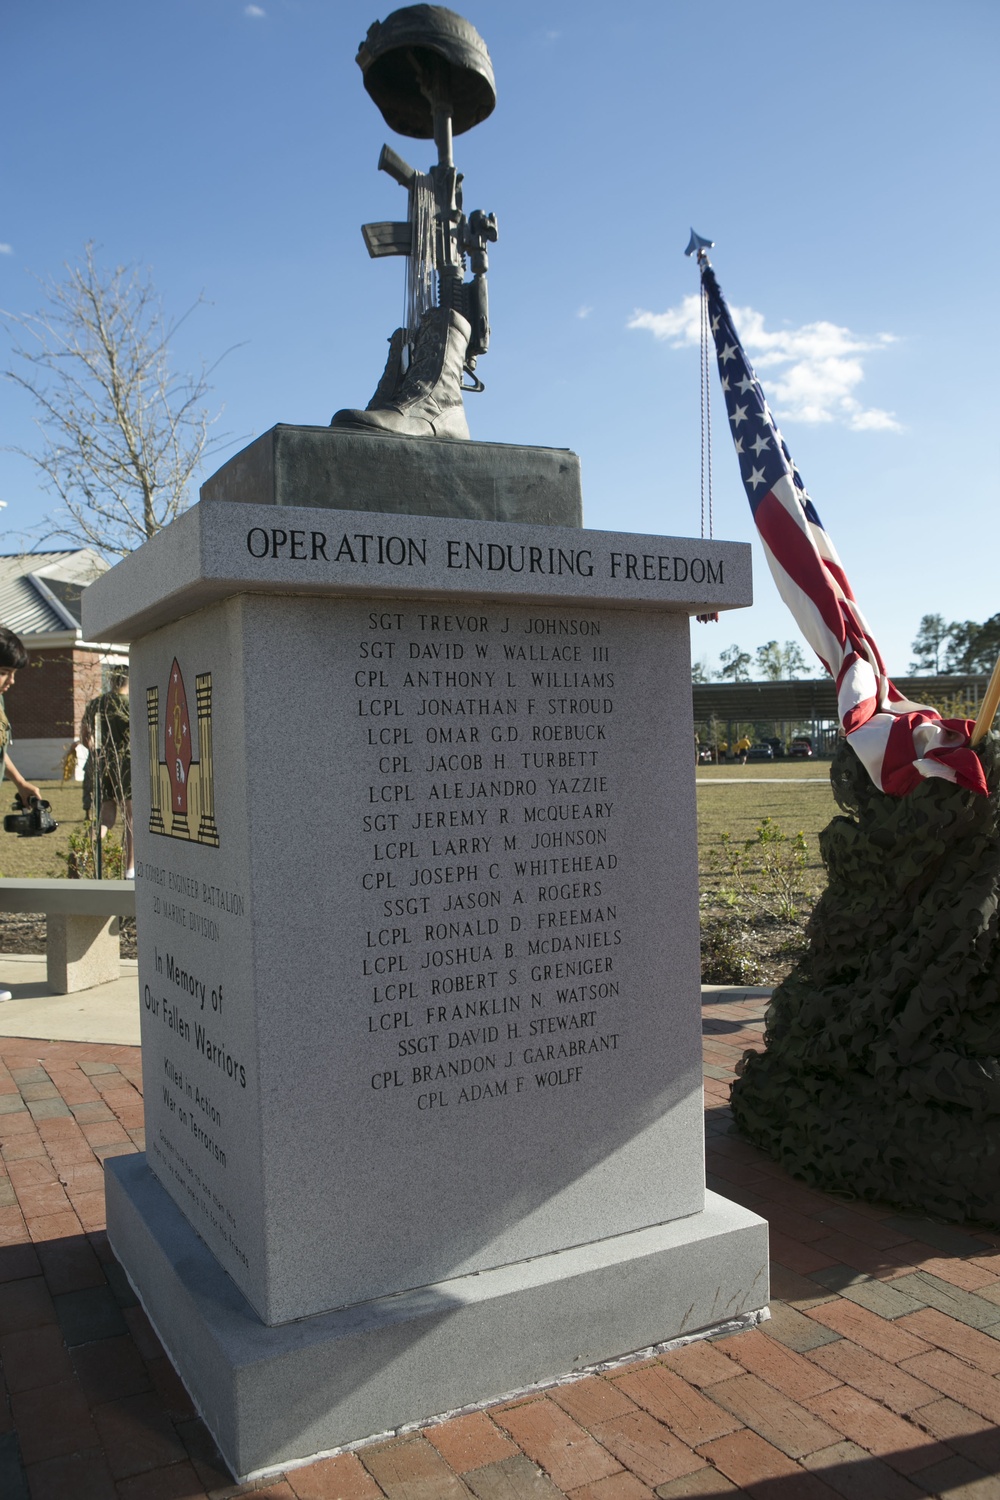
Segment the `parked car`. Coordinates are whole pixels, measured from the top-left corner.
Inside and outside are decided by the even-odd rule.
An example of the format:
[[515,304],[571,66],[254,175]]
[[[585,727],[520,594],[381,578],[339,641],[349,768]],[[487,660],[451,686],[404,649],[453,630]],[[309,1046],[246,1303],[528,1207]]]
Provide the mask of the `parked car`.
[[800,736],[792,739],[790,749],[790,755],[794,758],[812,758],[814,754],[813,745],[811,739],[807,736]]
[[785,748],[781,739],[776,736],[768,737],[766,742],[771,745],[775,759],[781,759],[785,757]]
[[748,753],[748,761],[770,761],[774,759],[773,747],[769,744],[764,742],[752,745]]

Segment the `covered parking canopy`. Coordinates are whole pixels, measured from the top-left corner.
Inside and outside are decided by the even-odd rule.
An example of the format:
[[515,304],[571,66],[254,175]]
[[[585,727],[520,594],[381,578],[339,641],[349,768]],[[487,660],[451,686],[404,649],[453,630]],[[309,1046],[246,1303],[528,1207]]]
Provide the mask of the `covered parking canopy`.
[[[748,723],[837,725],[838,719],[835,685],[831,677],[734,683],[719,681],[693,685],[694,722],[702,724],[714,719],[721,725]],[[893,679],[895,685],[904,696],[918,703],[930,703],[944,710],[975,716],[989,680],[987,674],[951,674]]]

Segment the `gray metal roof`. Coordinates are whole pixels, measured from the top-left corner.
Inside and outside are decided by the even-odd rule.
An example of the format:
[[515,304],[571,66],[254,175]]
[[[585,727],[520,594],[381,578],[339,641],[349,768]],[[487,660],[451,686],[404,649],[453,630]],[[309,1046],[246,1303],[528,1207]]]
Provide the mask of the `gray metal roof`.
[[[743,721],[838,720],[835,684],[831,677],[810,679],[735,683],[719,682],[692,685],[695,721],[704,722],[713,716],[720,721]],[[973,705],[981,702],[990,674],[955,674],[946,675],[893,678],[894,684],[903,695],[917,703],[938,702],[958,697]]]
[[0,622],[19,635],[25,637],[76,630],[80,635],[80,596],[85,585],[107,568],[108,564],[89,548],[52,552],[0,554]]

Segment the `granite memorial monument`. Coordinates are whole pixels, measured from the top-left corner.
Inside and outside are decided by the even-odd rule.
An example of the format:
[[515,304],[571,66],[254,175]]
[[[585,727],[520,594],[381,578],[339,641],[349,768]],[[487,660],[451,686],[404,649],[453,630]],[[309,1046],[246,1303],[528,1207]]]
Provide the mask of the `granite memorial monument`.
[[[689,616],[751,603],[749,547],[732,543],[583,530],[577,460],[569,453],[473,443],[439,435],[402,375],[367,425],[355,411],[327,429],[276,427],[205,484],[200,503],[86,591],[87,635],[131,641],[136,877],[147,1152],[107,1163],[108,1236],[232,1472],[243,1478],[630,1352],[757,1315],[768,1299],[766,1224],[704,1189]],[[483,42],[453,13],[417,5],[373,28],[361,57],[385,58],[385,34],[445,59],[422,68],[442,145],[441,96],[463,97],[447,50],[458,35],[493,85]],[[450,329],[486,296],[462,292],[460,263],[447,303]],[[445,166],[436,224],[455,227],[453,167]]]

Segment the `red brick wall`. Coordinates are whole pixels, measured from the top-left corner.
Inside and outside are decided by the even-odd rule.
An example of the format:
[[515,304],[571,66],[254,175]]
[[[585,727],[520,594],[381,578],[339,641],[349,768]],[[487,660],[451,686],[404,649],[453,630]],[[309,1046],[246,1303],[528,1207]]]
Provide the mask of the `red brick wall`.
[[97,654],[68,648],[31,652],[28,666],[19,672],[15,684],[5,697],[5,706],[15,740],[38,738],[74,739],[78,735],[80,719],[87,701],[101,691],[101,664]]
[[80,730],[80,724],[86,704],[103,691],[101,662],[97,654],[92,652],[73,651],[74,663],[73,738],[77,738]]

